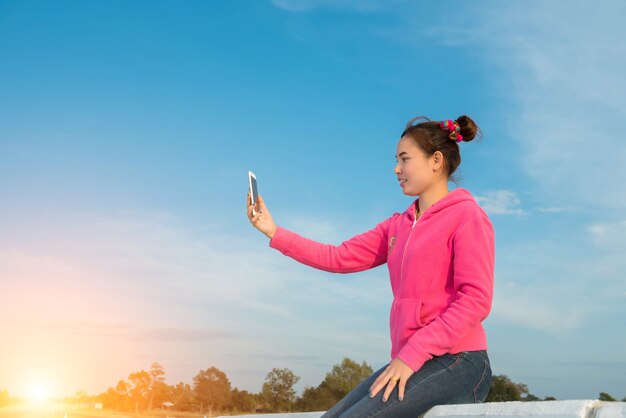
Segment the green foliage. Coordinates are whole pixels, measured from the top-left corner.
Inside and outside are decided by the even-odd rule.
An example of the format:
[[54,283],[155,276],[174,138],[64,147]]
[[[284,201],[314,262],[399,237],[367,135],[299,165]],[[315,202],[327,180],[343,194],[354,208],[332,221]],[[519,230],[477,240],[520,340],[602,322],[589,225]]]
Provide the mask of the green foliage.
[[196,398],[200,405],[200,412],[203,413],[208,406],[210,414],[215,409],[221,409],[226,404],[230,402],[231,385],[224,372],[214,367],[202,370],[193,378],[194,383],[193,390]]
[[344,397],[354,388],[373,373],[372,368],[365,362],[359,364],[348,358],[344,358],[340,364],[334,365],[331,371],[326,374],[325,378],[318,387],[307,387],[300,398],[296,402],[296,408],[300,411],[312,411],[327,410]]
[[234,388],[231,393],[231,401],[229,405],[228,405],[231,410],[235,412],[254,412],[258,403],[259,403],[258,396],[249,392],[245,390],[241,390]]
[[[214,411],[223,414],[227,412],[232,415],[245,413],[326,411],[330,408],[374,372],[366,362],[359,363],[345,357],[340,364],[334,365],[317,387],[306,386],[301,396],[296,398],[294,387],[300,378],[287,368],[281,369],[274,368],[269,372],[259,393],[253,393],[235,388],[231,389],[231,385],[225,373],[214,367],[199,372],[193,379],[193,386],[183,382],[170,386],[165,383],[165,372],[157,362],[152,364],[149,373],[143,370],[130,374],[128,381],[120,380],[116,386],[95,397],[90,397],[83,392],[78,392],[74,400],[79,401],[102,402],[107,409],[130,411],[149,406],[152,400],[154,408],[161,408],[164,401],[173,402],[172,410],[193,412],[203,414],[207,409],[212,416]],[[485,402],[527,401],[541,401],[538,397],[529,393],[527,385],[513,382],[507,375],[493,375],[490,390]],[[13,401],[6,390],[0,392],[0,407]],[[613,397],[605,392],[600,392],[599,399],[605,401],[616,401]],[[557,400],[551,396],[545,396],[544,401]],[[626,403],[626,397],[621,400]]]
[[300,377],[295,375],[293,372],[286,368],[282,369],[275,368],[267,374],[265,383],[263,385],[261,393],[263,401],[267,406],[268,412],[290,412],[295,401],[295,391],[292,387],[299,381]]
[[339,365],[334,365],[331,372],[327,373],[325,378],[322,384],[339,400],[345,396],[361,382],[372,374],[373,370],[368,364],[364,362],[360,365],[354,361],[345,357]]
[[128,393],[133,401],[135,406],[135,413],[139,413],[138,412],[140,408],[144,408],[146,403],[148,394],[149,394],[152,380],[150,374],[142,369],[141,371],[129,374],[129,381],[133,384],[129,388]]
[[304,390],[302,396],[297,399],[295,403],[295,410],[305,412],[327,410],[337,402],[336,396],[322,383],[317,387],[306,386]]
[[[508,376],[504,375],[493,375],[492,380],[491,387],[485,402],[495,402],[518,401],[541,401],[541,399],[533,394],[529,393],[527,385],[519,383],[515,383],[510,380]],[[551,400],[556,400],[556,397],[548,396],[543,399],[544,401]]]
[[165,373],[163,367],[158,363],[155,362],[151,364],[150,373],[149,371],[150,376],[149,395],[148,410],[152,410],[155,404],[159,405],[167,399],[169,387],[165,383]]
[[168,395],[168,400],[174,404],[174,408],[178,411],[191,411],[193,407],[194,403],[194,393],[190,385],[180,381],[177,385],[169,387]]
[[599,395],[598,400],[603,401],[616,401],[616,399],[612,397],[612,396],[605,392],[600,392]]
[[517,384],[513,382],[505,375],[494,375],[492,378],[491,388],[485,401],[486,402],[522,401],[522,394],[528,394],[528,389],[526,385],[522,384]]

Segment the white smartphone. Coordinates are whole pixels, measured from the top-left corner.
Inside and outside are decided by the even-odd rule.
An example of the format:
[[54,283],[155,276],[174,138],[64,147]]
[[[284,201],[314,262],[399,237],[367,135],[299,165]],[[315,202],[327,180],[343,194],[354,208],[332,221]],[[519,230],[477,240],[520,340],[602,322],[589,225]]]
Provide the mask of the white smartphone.
[[[256,175],[251,171],[249,171],[248,174],[249,184],[249,188],[251,199],[255,206],[256,207],[258,203],[258,197],[257,182]],[[252,213],[255,217],[257,213],[255,209],[253,208]]]

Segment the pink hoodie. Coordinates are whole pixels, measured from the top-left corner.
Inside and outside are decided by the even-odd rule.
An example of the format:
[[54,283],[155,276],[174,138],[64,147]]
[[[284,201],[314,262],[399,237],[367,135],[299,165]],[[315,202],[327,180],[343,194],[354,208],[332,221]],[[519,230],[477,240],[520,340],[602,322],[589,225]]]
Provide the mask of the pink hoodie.
[[482,323],[491,310],[494,282],[495,240],[493,227],[487,215],[468,190],[458,187],[436,202],[416,220],[414,215],[419,197],[402,213],[397,212],[368,231],[355,236],[337,246],[314,241],[278,226],[269,246],[302,263],[318,269],[336,273],[358,272],[387,263],[394,297],[390,312],[391,359],[399,358],[416,372],[433,356],[466,351],[487,349],[486,335]]

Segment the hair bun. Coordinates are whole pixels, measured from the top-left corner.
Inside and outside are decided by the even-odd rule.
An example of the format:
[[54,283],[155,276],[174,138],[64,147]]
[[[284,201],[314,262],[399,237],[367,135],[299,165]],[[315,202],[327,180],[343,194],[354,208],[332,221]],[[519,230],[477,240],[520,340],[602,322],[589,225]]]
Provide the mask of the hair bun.
[[476,124],[470,117],[465,115],[461,115],[455,120],[459,125],[460,129],[460,133],[463,137],[462,141],[467,142],[472,141],[477,135],[482,136],[482,133],[480,129]]

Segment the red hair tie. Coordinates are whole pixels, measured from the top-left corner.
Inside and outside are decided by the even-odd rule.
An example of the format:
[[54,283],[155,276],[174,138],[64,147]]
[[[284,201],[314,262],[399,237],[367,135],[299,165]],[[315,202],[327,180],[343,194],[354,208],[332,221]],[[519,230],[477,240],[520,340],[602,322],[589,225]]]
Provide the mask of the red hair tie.
[[463,136],[460,133],[460,125],[456,121],[450,120],[440,121],[440,127],[441,129],[450,131],[449,139],[454,140],[457,142],[461,142],[463,140]]

